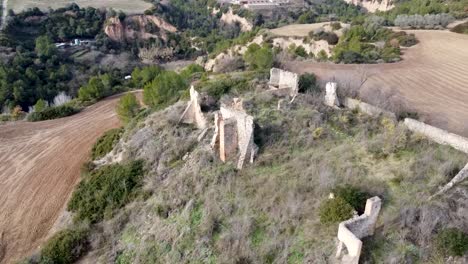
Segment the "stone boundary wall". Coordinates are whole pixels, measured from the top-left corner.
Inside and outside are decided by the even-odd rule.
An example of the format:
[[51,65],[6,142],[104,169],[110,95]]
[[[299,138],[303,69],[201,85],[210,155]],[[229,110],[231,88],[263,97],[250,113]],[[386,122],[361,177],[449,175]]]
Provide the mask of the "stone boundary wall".
[[468,164],[466,164],[464,168],[448,183],[435,194],[432,197],[431,195],[431,199],[446,192],[447,191],[457,184],[467,179],[468,179]]
[[419,121],[409,118],[405,118],[404,123],[408,129],[414,132],[419,133],[424,135],[430,139],[440,144],[452,146],[454,148],[458,150],[468,154],[468,139],[458,135],[449,132],[436,127],[431,126]]
[[[381,208],[381,200],[379,197],[375,196],[366,201],[365,211],[363,215],[344,221],[339,224],[338,233],[337,238],[338,236],[339,242],[336,257],[341,259],[341,263],[352,264],[358,264],[362,246],[362,238],[373,235],[378,216]],[[346,246],[348,253],[342,256],[343,246]]]
[[383,109],[369,104],[353,98],[346,97],[343,103],[343,104],[346,108],[353,109],[358,109],[367,114],[373,116],[378,116],[382,114],[387,117],[394,119],[396,119],[396,115],[393,113],[389,111],[387,111]]

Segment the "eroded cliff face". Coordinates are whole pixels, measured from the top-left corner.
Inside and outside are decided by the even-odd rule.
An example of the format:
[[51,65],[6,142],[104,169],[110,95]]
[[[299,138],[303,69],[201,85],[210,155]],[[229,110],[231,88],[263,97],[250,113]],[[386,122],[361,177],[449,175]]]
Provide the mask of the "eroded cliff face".
[[152,38],[161,38],[165,40],[167,39],[167,32],[172,32],[172,33],[177,31],[176,27],[175,27],[164,20],[158,17],[151,15],[136,15],[132,16],[128,16],[122,21],[117,17],[113,17],[109,19],[106,23],[104,30],[107,36],[113,40],[121,42],[125,40],[129,40],[138,39],[146,40]]
[[380,0],[382,1],[376,0],[345,0],[345,2],[363,7],[364,8],[369,12],[383,11],[387,11],[393,8],[394,6],[394,1],[392,0]]

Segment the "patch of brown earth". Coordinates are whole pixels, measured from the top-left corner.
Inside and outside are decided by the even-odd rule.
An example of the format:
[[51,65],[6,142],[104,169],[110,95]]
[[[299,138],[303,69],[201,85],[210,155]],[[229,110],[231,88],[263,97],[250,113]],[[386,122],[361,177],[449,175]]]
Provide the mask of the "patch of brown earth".
[[0,236],[4,236],[0,243],[0,251],[4,249],[4,255],[0,263],[11,263],[30,254],[40,246],[44,241],[55,222],[64,209],[71,193],[79,180],[81,166],[88,159],[90,150],[96,139],[106,131],[121,125],[114,110],[119,96],[114,96],[87,108],[78,114],[65,118],[34,123],[28,122],[17,122],[0,125]]

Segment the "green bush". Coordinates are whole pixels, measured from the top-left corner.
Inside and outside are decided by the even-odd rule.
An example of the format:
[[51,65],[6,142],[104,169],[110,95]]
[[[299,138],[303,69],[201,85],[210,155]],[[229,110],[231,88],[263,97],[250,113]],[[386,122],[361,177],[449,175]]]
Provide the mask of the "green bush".
[[132,82],[133,86],[137,88],[141,88],[156,78],[160,74],[164,71],[161,67],[154,65],[150,66],[149,66],[142,68],[135,68],[131,74],[132,78]]
[[348,219],[352,217],[354,211],[353,207],[342,198],[337,196],[336,198],[330,199],[323,201],[319,208],[319,212],[320,222],[323,224],[332,224],[340,222]]
[[172,103],[178,100],[183,90],[187,89],[187,84],[183,77],[176,73],[172,71],[167,71],[162,73],[158,76],[151,82],[146,85],[145,84],[143,98],[146,104],[152,107],[161,107]]
[[133,93],[128,93],[120,98],[116,110],[119,117],[124,124],[128,123],[131,119],[137,115],[140,109],[140,105],[136,97]]
[[306,74],[302,74],[299,79],[299,91],[300,93],[315,92],[319,92],[319,89],[317,84],[317,80],[315,75],[311,73],[304,73]]
[[274,59],[273,54],[270,48],[266,47],[260,47],[258,44],[254,43],[250,45],[249,44],[247,51],[245,52],[243,57],[245,61],[249,64],[250,68],[256,70],[261,70],[270,69],[273,65]]
[[302,45],[298,45],[300,46],[297,46],[294,52],[295,55],[301,57],[305,58],[308,57],[308,54],[305,49]]
[[55,119],[64,117],[69,116],[75,114],[79,112],[79,109],[76,108],[69,105],[60,105],[62,106],[52,107],[48,107],[46,108],[42,111],[38,112],[34,112],[29,115],[28,116],[28,121],[34,122],[39,121]]
[[47,102],[44,100],[43,99],[39,99],[34,106],[35,113],[36,112],[40,112],[46,109],[47,105]]
[[180,72],[180,75],[187,80],[188,80],[196,73],[200,73],[204,72],[204,68],[201,66],[197,64],[191,64],[186,67]]
[[359,189],[348,184],[336,187],[331,191],[334,193],[335,197],[339,197],[343,199],[357,211],[361,214],[364,212],[366,200],[371,197],[370,196],[369,194]]
[[468,250],[468,235],[459,230],[455,228],[448,228],[440,231],[436,236],[436,247],[437,251],[445,256],[463,256]]
[[81,257],[88,249],[89,244],[87,238],[87,231],[66,229],[59,232],[49,239],[46,244],[41,251],[41,255],[39,263],[45,263],[64,264],[73,263]]
[[123,128],[118,128],[116,129],[112,129],[106,132],[97,140],[92,149],[91,154],[92,159],[95,160],[101,158],[111,151],[115,145],[116,145],[120,138],[123,132]]
[[142,161],[133,161],[127,164],[118,164],[110,165],[99,168],[83,179],[73,193],[68,205],[68,210],[75,213],[75,221],[88,219],[92,224],[98,222],[105,218],[112,217],[115,210],[121,208],[136,198],[142,185],[144,171]]

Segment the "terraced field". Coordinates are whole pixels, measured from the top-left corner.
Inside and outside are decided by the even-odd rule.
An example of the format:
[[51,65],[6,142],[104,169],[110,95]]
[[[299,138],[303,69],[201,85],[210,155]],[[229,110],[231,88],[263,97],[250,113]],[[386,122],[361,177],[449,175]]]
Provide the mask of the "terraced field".
[[47,236],[54,223],[63,210],[72,191],[79,178],[81,165],[86,161],[92,145],[99,136],[108,130],[119,126],[119,121],[114,110],[118,97],[114,96],[98,103],[88,108],[76,115],[61,119],[34,123],[26,122],[16,122],[0,126],[0,263],[10,263],[29,254],[39,246]]
[[368,74],[369,78],[362,88],[364,93],[367,89],[393,89],[416,110],[426,116],[427,122],[468,137],[468,35],[457,34],[446,31],[431,31],[421,30],[419,31],[408,31],[408,33],[414,33],[421,42],[417,45],[404,50],[403,61],[392,64],[364,65],[340,65],[324,63],[317,63],[309,61],[284,63],[287,69],[300,73],[312,72],[318,75],[324,81],[360,74],[364,71]]

